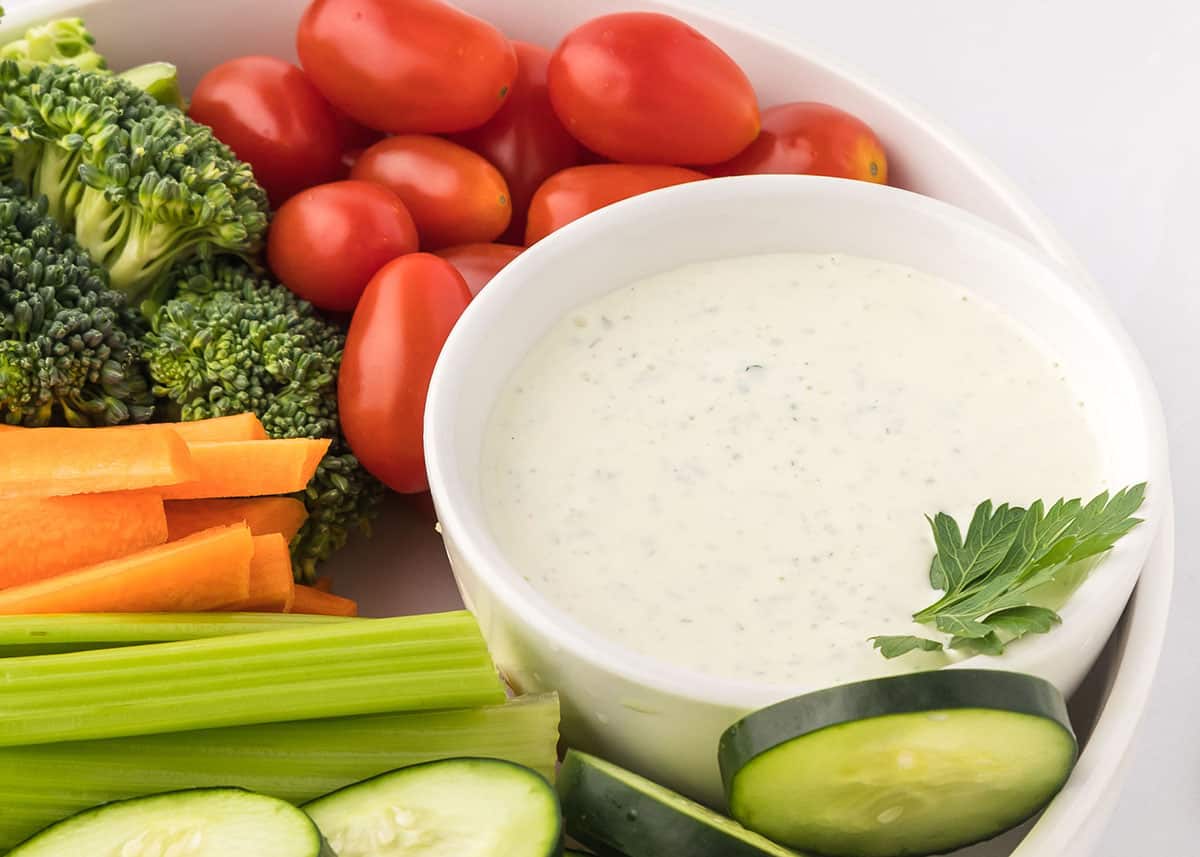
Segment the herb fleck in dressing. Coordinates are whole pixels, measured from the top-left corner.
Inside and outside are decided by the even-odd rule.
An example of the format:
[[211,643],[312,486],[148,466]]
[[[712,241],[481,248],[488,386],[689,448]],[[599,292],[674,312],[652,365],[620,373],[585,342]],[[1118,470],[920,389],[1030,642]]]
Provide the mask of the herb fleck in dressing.
[[1100,458],[1086,410],[1059,364],[1014,321],[961,287],[901,266],[850,256],[788,254],[738,258],[691,265],[620,288],[562,318],[519,364],[490,417],[483,448],[483,498],[490,525],[504,552],[534,588],[591,629],[645,655],[724,677],[824,685],[912,668],[917,657],[883,663],[865,640],[869,635],[920,633],[908,614],[931,597],[928,570],[933,548],[924,514],[935,509],[966,517],[982,497],[1010,500],[1079,495],[1099,486]]

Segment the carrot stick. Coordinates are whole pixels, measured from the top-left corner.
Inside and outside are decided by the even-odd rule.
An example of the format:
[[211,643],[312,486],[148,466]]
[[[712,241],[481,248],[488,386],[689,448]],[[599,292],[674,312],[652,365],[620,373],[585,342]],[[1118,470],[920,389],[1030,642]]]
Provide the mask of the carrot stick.
[[59,496],[169,486],[198,478],[187,445],[177,433],[165,426],[128,426],[109,428],[39,428],[4,432],[0,440],[0,498]]
[[204,442],[223,442],[261,440],[267,439],[267,434],[260,420],[255,414],[248,412],[229,416],[171,424],[171,427],[189,443]]
[[356,616],[358,612],[357,602],[343,597],[323,592],[314,588],[297,583],[294,588],[294,600],[291,608],[288,612],[306,614],[346,616]]
[[167,541],[168,527],[161,499],[151,492],[119,492],[58,497],[0,500],[0,589],[33,582],[87,566],[128,555]]
[[253,537],[254,554],[251,560],[249,574],[249,594],[244,600],[221,606],[222,611],[289,612],[294,600],[294,580],[290,554],[287,540],[277,532]]
[[0,614],[99,612],[177,612],[200,611],[247,598],[249,593],[249,572],[253,549],[253,538],[244,523],[228,527],[216,528],[130,555],[36,582],[0,591]]
[[321,592],[328,593],[332,592],[333,578],[327,574],[322,576],[318,577],[312,582],[311,587]]
[[165,504],[166,519],[169,540],[175,540],[196,532],[216,526],[245,522],[255,536],[279,532],[288,542],[294,537],[307,518],[307,512],[302,502],[290,497],[256,497],[252,498],[186,500],[172,500]]
[[161,492],[164,499],[191,499],[244,497],[291,493],[304,490],[331,442],[327,439],[279,439],[275,440],[216,443],[201,442],[188,445],[198,477],[190,483],[167,486]]

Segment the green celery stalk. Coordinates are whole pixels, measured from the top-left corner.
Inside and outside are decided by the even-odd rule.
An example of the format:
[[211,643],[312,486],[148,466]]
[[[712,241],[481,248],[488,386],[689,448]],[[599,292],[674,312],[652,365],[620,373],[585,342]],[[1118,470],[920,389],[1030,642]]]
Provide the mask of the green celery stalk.
[[0,658],[60,653],[260,632],[295,627],[358,621],[344,617],[270,613],[153,613],[149,614],[81,614],[0,616]]
[[355,621],[232,636],[0,660],[0,747],[372,713],[466,707],[503,702],[504,690],[474,618],[464,610],[450,613]]
[[532,768],[553,779],[560,714],[556,694],[522,697],[503,705],[446,711],[373,715],[34,746],[0,748],[0,854],[45,825],[99,803],[151,793],[195,787],[236,785],[300,804],[351,783],[402,766],[459,755],[503,758]]

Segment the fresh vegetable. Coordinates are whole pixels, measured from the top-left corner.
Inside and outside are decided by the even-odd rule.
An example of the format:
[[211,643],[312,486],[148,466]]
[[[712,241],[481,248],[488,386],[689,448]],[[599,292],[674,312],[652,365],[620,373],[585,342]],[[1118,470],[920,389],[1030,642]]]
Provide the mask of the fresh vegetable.
[[550,103],[546,81],[550,52],[541,46],[515,40],[512,44],[517,60],[517,74],[508,97],[494,116],[480,127],[456,135],[453,139],[484,157],[499,170],[507,185],[512,204],[512,221],[500,240],[518,244],[524,241],[526,214],[534,192],[548,177],[561,170],[582,163],[583,148],[563,127]]
[[153,61],[123,71],[118,76],[145,92],[161,104],[182,110],[186,108],[187,103],[179,84],[177,68],[172,63]]
[[326,437],[334,441],[302,496],[310,516],[292,546],[295,570],[301,579],[313,579],[317,565],[344,544],[351,529],[366,529],[377,510],[383,487],[370,477],[347,448],[338,427],[337,380],[345,340],[343,332],[281,286],[256,276],[241,264],[224,263],[192,265],[180,272],[176,296],[154,319],[154,331],[146,336],[147,357],[156,393],[169,399],[171,416],[187,421],[245,412],[258,414],[271,438]]
[[[140,361],[142,331],[136,313],[127,308],[123,294],[109,289],[106,275],[49,216],[46,200],[23,200],[17,188],[0,184],[0,421],[31,426],[61,423],[78,426],[144,422],[152,415],[154,402],[145,370]],[[4,163],[3,145],[0,141],[0,174]]]
[[523,251],[523,247],[506,244],[484,243],[477,243],[454,246],[442,249],[435,254],[450,262],[464,279],[472,296],[477,295],[488,282],[502,269]]
[[512,205],[507,184],[497,168],[472,150],[442,138],[426,135],[401,135],[386,138],[370,147],[358,157],[351,171],[351,178],[381,185],[395,192],[405,204],[415,223],[421,246],[428,250],[464,243],[492,241],[505,231],[511,219]]
[[211,527],[245,522],[255,536],[278,532],[289,542],[300,530],[308,516],[303,503],[291,497],[255,497],[243,498],[168,501],[164,506],[168,538],[174,540]]
[[[946,647],[974,654],[1002,655],[1007,644],[1030,633],[1046,633],[1062,620],[1057,613],[1039,602],[1049,587],[1071,577],[1070,566],[1105,553],[1124,535],[1142,522],[1133,516],[1143,503],[1146,484],[1142,483],[1123,489],[1111,497],[1106,490],[1085,505],[1080,499],[1058,500],[1047,510],[1040,499],[1026,508],[982,502],[976,509],[964,540],[956,521],[947,513],[939,513],[929,520],[937,552],[930,567],[930,584],[946,594],[931,605],[913,614],[913,619],[952,637]],[[914,636],[882,636],[870,638],[884,656],[890,658],[915,650],[933,651],[944,648],[940,641]]]
[[230,613],[137,613],[0,616],[0,658],[91,650],[159,642],[166,642],[276,630],[288,627],[350,621],[342,618],[292,614]]
[[796,857],[793,853],[744,828],[736,822],[636,774],[593,756],[572,749],[567,751],[557,781],[566,832],[573,838],[602,854],[620,854],[626,857],[655,857],[675,853],[701,857]]
[[126,426],[94,429],[48,428],[6,432],[0,437],[0,498],[58,496],[163,487],[188,481],[197,475],[188,446],[178,434],[166,426]]
[[187,445],[197,477],[191,481],[162,487],[159,492],[164,499],[173,500],[259,496],[304,491],[332,442],[328,439],[291,438],[260,441],[244,441],[209,443],[202,442]]
[[150,492],[119,492],[103,494],[82,494],[72,496],[0,500],[0,589],[44,579],[75,569],[128,555],[165,542],[168,536],[168,527],[161,498]]
[[247,594],[244,599],[228,604],[220,605],[220,609],[235,611],[287,612],[292,608],[295,593],[293,573],[287,540],[279,533],[253,536],[253,555],[250,563]]
[[483,124],[502,106],[516,76],[516,58],[509,42],[498,29],[439,0],[313,0],[298,25],[297,48],[302,65],[328,100],[355,120],[371,128],[392,133],[442,133],[466,130]]
[[106,854],[139,857],[146,855],[187,855],[191,857],[334,857],[310,818],[304,812],[280,800],[235,788],[210,788],[172,792],[126,800],[95,807],[50,826],[9,852],[9,857],[61,857],[68,854]]
[[162,299],[170,268],[192,257],[219,253],[252,254],[258,249],[266,226],[267,199],[251,173],[211,131],[117,76],[60,65],[35,65],[24,69],[14,62],[0,64],[0,179],[18,180],[32,199],[46,194],[50,213],[109,274],[112,287],[128,294],[133,305],[152,307]]
[[[548,780],[554,779],[559,716],[558,697],[551,694],[518,698],[501,705],[475,708],[333,718],[113,739],[0,748],[0,797],[6,810],[0,814],[0,850],[65,815],[105,801],[182,788],[238,785],[299,804],[390,769],[449,757],[468,756],[500,758],[531,767]],[[62,787],[68,771],[70,788]]]
[[551,58],[547,74],[549,98],[566,129],[590,150],[612,159],[629,163],[710,164],[728,160],[750,144],[759,132],[759,115],[754,89],[745,74],[728,55],[694,28],[671,16],[647,12],[627,12],[596,17],[569,32]]
[[437,857],[448,852],[447,843],[454,842],[453,853],[462,857],[557,857],[561,851],[561,819],[554,789],[540,773],[510,762],[483,758],[452,758],[399,769],[350,786],[303,805],[337,854],[376,857],[399,853],[392,843],[398,840],[404,843],[403,852],[414,857]]
[[358,154],[384,137],[382,133],[361,124],[352,119],[343,112],[331,105],[338,131],[338,136],[342,149],[342,161],[347,166],[352,166]]
[[442,346],[471,297],[465,281],[448,261],[422,252],[397,259],[381,269],[368,286],[351,321],[338,391],[342,428],[351,449],[366,468],[391,489],[407,494],[428,489],[424,462],[423,427],[425,400],[434,365]]
[[693,170],[672,166],[616,164],[594,164],[569,168],[550,177],[535,193],[529,208],[525,240],[530,245],[563,226],[595,210],[633,196],[662,188],[707,178],[704,174]]
[[274,274],[296,295],[322,309],[334,311],[353,311],[371,277],[389,260],[418,250],[418,234],[413,219],[401,198],[388,188],[364,181],[347,180],[310,188],[289,199],[278,212],[272,222],[268,242],[268,259]]
[[259,418],[252,411],[228,416],[216,417],[190,422],[173,423],[170,427],[188,443],[207,442],[222,442],[263,440],[267,439],[267,434]]
[[715,176],[769,173],[811,174],[862,180],[886,184],[888,175],[887,160],[882,145],[870,127],[856,117],[830,105],[813,102],[797,102],[774,106],[762,112],[762,131],[748,147],[731,159],[705,170]]
[[350,617],[356,616],[358,612],[358,604],[353,600],[322,591],[313,587],[298,584],[294,586],[292,603],[286,609],[295,613]]
[[822,690],[768,707],[737,722],[721,738],[719,759],[731,813],[743,824],[785,845],[834,857],[889,857],[943,853],[992,837],[1026,819],[1047,803],[1066,781],[1076,758],[1077,747],[1062,696],[1052,684],[1028,675],[989,670],[943,670],[884,678]]
[[268,56],[244,56],[218,64],[203,76],[194,91],[189,113],[192,119],[207,126],[244,161],[248,162],[276,208],[301,189],[334,180],[342,176],[342,145],[337,122],[332,109],[301,69],[283,60]]
[[[5,681],[4,706],[0,708],[0,747],[172,732],[215,727],[364,714],[499,704],[505,693],[474,619],[464,611],[449,613],[324,624],[250,634],[39,657],[7,658],[0,666]],[[54,683],[55,694],[43,693],[48,681]]]
[[[96,612],[174,612],[201,611],[244,600],[248,597],[249,571],[253,548],[250,531],[242,524],[197,533],[184,539],[38,581],[0,590],[0,614]],[[0,711],[0,721],[20,708],[15,707]]]
[[80,17],[55,19],[26,30],[22,37],[0,46],[0,60],[13,60],[19,63],[48,63],[72,65],[87,71],[107,70],[107,63],[104,57],[95,50],[95,40]]

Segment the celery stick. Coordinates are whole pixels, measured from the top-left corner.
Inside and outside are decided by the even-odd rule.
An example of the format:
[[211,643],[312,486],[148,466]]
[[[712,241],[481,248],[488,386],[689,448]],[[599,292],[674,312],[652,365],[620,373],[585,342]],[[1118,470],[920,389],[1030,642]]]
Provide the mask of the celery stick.
[[351,783],[397,767],[456,756],[494,757],[524,764],[553,779],[560,708],[555,694],[522,697],[502,705],[462,710],[372,715],[33,746],[0,748],[0,853],[51,822],[102,802],[175,789],[234,784],[300,804]]
[[451,613],[356,621],[224,637],[0,660],[0,747],[372,713],[466,707],[503,702],[504,690],[474,618],[464,610]]
[[0,658],[91,650],[159,642],[169,642],[357,620],[338,617],[269,613],[152,613],[148,614],[76,614],[21,616],[0,616]]

